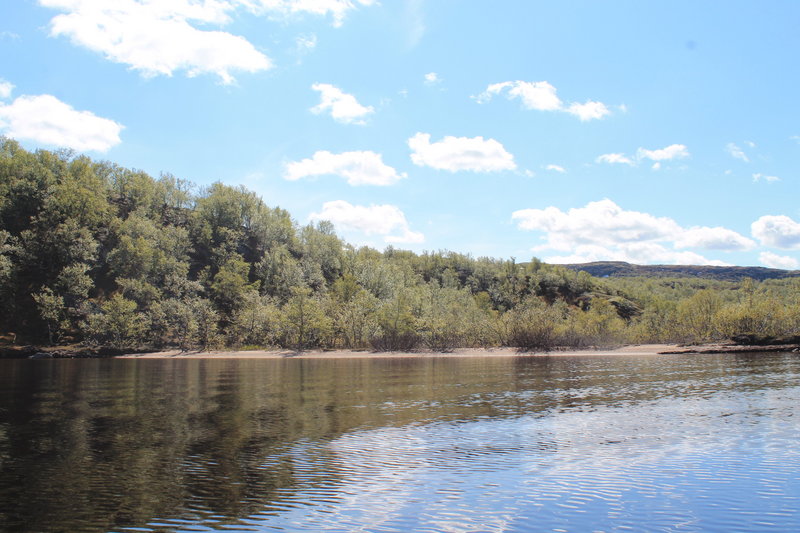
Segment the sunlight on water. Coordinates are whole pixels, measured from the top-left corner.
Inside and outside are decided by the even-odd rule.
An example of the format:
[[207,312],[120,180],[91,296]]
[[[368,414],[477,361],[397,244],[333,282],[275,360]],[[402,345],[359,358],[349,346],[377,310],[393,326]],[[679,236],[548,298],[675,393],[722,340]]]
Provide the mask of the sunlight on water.
[[204,361],[5,362],[0,420],[0,529],[11,531],[577,531],[800,531],[800,434],[794,413],[800,397],[797,355],[779,354],[746,357],[718,356],[655,358],[513,358],[492,360]]
[[[667,531],[748,530],[796,530],[800,525],[796,473],[800,468],[796,447],[796,427],[789,424],[794,408],[792,399],[752,395],[737,399],[741,408],[761,403],[770,411],[772,423],[762,426],[763,413],[726,412],[728,401],[687,400],[678,406],[673,400],[652,402],[633,408],[600,409],[589,413],[560,413],[495,421],[435,423],[430,425],[372,430],[340,437],[311,455],[307,449],[298,452],[303,458],[332,451],[331,468],[342,474],[338,500],[317,510],[287,510],[275,529],[317,531],[366,529],[372,531],[585,531],[588,523],[597,531],[650,529]],[[314,494],[300,494],[302,501],[315,501]]]

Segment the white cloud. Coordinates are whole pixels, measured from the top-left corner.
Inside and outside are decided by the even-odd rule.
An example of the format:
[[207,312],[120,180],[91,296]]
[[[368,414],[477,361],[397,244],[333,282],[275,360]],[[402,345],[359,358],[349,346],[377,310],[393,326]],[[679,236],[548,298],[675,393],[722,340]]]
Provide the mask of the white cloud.
[[436,72],[431,72],[424,75],[424,80],[426,85],[435,85],[441,83],[441,79]]
[[519,99],[524,108],[531,110],[548,111],[562,111],[576,116],[582,121],[600,119],[611,114],[610,109],[601,102],[589,100],[582,104],[578,103],[564,104],[558,96],[556,88],[547,81],[527,82],[518,80],[502,82],[489,85],[484,92],[473,98],[481,104],[489,101],[495,96],[505,92],[507,99]]
[[721,227],[693,227],[684,231],[675,241],[675,248],[701,248],[713,250],[734,251],[740,251],[749,250],[755,247],[756,243],[750,239],[732,230]]
[[781,256],[771,252],[767,251],[760,253],[759,258],[760,262],[768,267],[781,269],[792,270],[800,268],[800,261],[792,257],[786,256]]
[[751,230],[752,234],[762,245],[786,249],[800,249],[800,224],[789,217],[784,215],[767,215],[761,217],[751,224]]
[[596,202],[592,202],[581,208],[573,208],[566,213],[555,207],[548,207],[544,209],[527,209],[516,211],[511,215],[520,229],[534,231],[544,231],[547,235],[547,247],[558,250],[569,250],[579,245],[589,245],[612,246],[620,243],[659,240],[664,240],[680,233],[681,229],[672,219],[655,217],[645,213],[623,210],[611,200],[606,199]]
[[760,173],[754,173],[752,176],[754,182],[757,182],[762,180],[764,181],[771,182],[780,181],[780,178],[776,176],[769,175],[765,175]]
[[10,97],[13,91],[14,85],[0,78],[0,99],[6,99]]
[[[199,25],[221,26],[233,20],[231,14],[241,8],[253,14],[286,17],[302,14],[310,14],[332,17],[334,26],[340,26],[346,14],[360,6],[376,5],[376,0],[70,0],[38,0],[41,5],[65,12],[51,19],[50,30],[51,36],[65,36],[74,44],[103,54],[108,60],[128,65],[146,76],[171,75],[177,71],[184,71],[190,76],[209,73],[219,76],[226,85],[234,81],[233,72],[256,72],[272,68],[271,60],[245,38],[220,30],[199,29]],[[298,50],[310,50],[316,43],[316,36],[297,41]]]
[[717,260],[712,260],[693,252],[677,252],[656,243],[626,243],[612,249],[600,246],[590,245],[580,245],[569,255],[557,255],[543,257],[546,262],[555,264],[582,263],[597,261],[623,261],[635,264],[671,264],[728,266],[729,263]]
[[307,34],[299,35],[295,40],[297,49],[299,53],[307,53],[311,51],[316,48],[317,44],[317,35],[313,34]]
[[307,14],[322,16],[331,16],[333,20],[333,25],[337,27],[341,26],[346,15],[350,11],[356,9],[357,4],[368,6],[376,4],[376,0],[233,0],[237,3],[246,6],[252,13],[279,15],[285,17]]
[[733,231],[720,227],[714,228],[700,227],[684,228],[672,219],[635,211],[626,211],[610,200],[604,199],[579,208],[570,209],[566,212],[552,206],[542,209],[526,209],[513,212],[512,218],[520,229],[544,233],[544,243],[533,248],[534,251],[562,251],[570,254],[547,257],[546,260],[556,262],[580,262],[600,260],[621,260],[638,263],[725,264],[719,261],[710,260],[694,252],[674,250],[681,248],[693,247],[728,251],[750,249],[756,243]]
[[634,161],[629,158],[621,153],[610,153],[608,154],[602,154],[596,158],[596,162],[601,163],[616,164],[620,164],[635,165]]
[[545,167],[546,169],[547,170],[556,172],[561,173],[566,173],[566,169],[564,167],[557,165],[554,164],[550,164]]
[[588,101],[583,104],[573,103],[565,109],[565,111],[578,117],[582,121],[587,121],[595,119],[601,119],[611,114],[611,112],[605,104],[595,101]]
[[635,158],[629,157],[622,153],[614,153],[602,154],[595,159],[596,163],[619,164],[626,164],[631,166],[635,166],[644,160],[648,159],[654,162],[651,166],[652,170],[656,171],[661,169],[663,161],[686,158],[690,156],[688,149],[685,145],[679,144],[674,144],[661,149],[651,150],[640,147],[637,151]]
[[651,150],[639,148],[637,152],[637,157],[640,159],[649,159],[657,162],[676,159],[686,158],[690,155],[686,146],[681,144],[674,144],[661,149]]
[[408,145],[412,151],[411,158],[414,164],[452,172],[461,171],[490,172],[515,169],[516,165],[511,154],[507,152],[501,143],[493,139],[485,139],[480,136],[472,138],[446,136],[441,141],[430,143],[430,134],[424,133],[418,133],[408,140]]
[[562,103],[556,93],[557,91],[555,87],[546,81],[536,82],[512,81],[490,84],[485,91],[475,98],[480,103],[484,103],[489,101],[496,95],[500,94],[507,89],[507,99],[519,98],[526,109],[545,111],[554,111],[562,109]]
[[0,104],[0,129],[5,135],[20,140],[30,140],[41,144],[72,148],[81,151],[89,150],[103,152],[121,142],[119,136],[123,126],[115,121],[97,116],[88,111],[78,111],[51,95],[24,95],[17,98],[9,105]]
[[399,180],[406,177],[406,173],[399,173],[393,168],[384,164],[380,154],[369,151],[355,151],[336,154],[326,151],[318,151],[310,158],[288,163],[284,174],[286,180],[297,180],[305,177],[332,174],[345,178],[350,185],[375,185],[384,186],[394,184]]
[[316,83],[312,85],[312,89],[319,92],[321,97],[321,102],[310,110],[317,115],[325,112],[329,112],[332,118],[340,123],[365,125],[364,117],[375,112],[372,106],[362,106],[353,95],[345,93],[338,88],[330,84]]
[[175,71],[185,71],[190,77],[200,74],[216,74],[226,84],[234,82],[232,71],[255,72],[271,68],[271,61],[243,37],[224,32],[197,29],[192,23],[221,25],[229,21],[229,12],[235,5],[225,0],[207,0],[200,2],[185,0],[117,0],[110,2],[99,0],[38,0],[41,5],[67,12],[54,17],[50,24],[51,36],[67,36],[72,43],[103,54],[111,61],[128,65],[146,76],[165,75],[171,76]]
[[734,143],[728,143],[726,146],[726,151],[733,157],[741,160],[745,162],[749,162],[750,160],[743,150],[738,146]]
[[373,205],[367,206],[353,205],[343,200],[338,200],[324,203],[321,212],[310,214],[310,220],[328,220],[341,230],[351,230],[360,232],[366,235],[381,235],[385,243],[403,243],[407,244],[424,242],[424,234],[411,230],[403,212],[397,207],[393,205]]

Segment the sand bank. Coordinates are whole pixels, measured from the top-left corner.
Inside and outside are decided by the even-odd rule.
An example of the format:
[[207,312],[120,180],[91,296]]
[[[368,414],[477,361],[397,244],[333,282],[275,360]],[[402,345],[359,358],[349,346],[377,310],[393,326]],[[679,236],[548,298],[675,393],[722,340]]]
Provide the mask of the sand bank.
[[183,352],[175,350],[149,353],[127,354],[116,357],[141,359],[154,358],[174,358],[178,359],[209,358],[274,359],[292,358],[307,359],[383,358],[436,358],[459,357],[536,357],[591,356],[651,356],[682,349],[676,345],[664,344],[645,344],[643,345],[632,345],[607,349],[559,350],[548,352],[520,352],[513,348],[477,348],[457,349],[450,352],[432,352],[428,351],[410,352],[380,352],[345,350],[335,350],[325,351],[313,350],[298,352],[285,350],[209,351],[191,351]]

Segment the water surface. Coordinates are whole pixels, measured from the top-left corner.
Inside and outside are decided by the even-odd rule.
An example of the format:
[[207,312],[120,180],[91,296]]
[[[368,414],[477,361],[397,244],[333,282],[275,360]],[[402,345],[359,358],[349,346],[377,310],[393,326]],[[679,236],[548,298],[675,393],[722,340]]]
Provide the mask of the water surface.
[[638,357],[577,357],[284,360],[68,360],[0,361],[0,530],[5,531],[521,531],[800,531],[800,419],[794,415],[800,398],[800,357],[796,354],[726,354]]

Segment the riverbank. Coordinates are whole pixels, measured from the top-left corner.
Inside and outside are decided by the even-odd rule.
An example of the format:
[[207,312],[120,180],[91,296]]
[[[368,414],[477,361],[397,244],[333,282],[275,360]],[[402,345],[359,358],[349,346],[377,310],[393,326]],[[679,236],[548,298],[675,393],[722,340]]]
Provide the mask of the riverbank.
[[227,350],[217,351],[180,351],[176,350],[146,353],[123,354],[115,357],[129,359],[168,358],[185,359],[208,358],[277,359],[295,358],[304,359],[395,358],[501,357],[536,357],[547,356],[551,357],[580,356],[649,356],[683,354],[706,354],[736,352],[741,353],[773,352],[778,351],[800,351],[800,345],[753,346],[725,344],[711,344],[688,346],[673,344],[642,344],[638,345],[627,345],[613,348],[571,349],[542,352],[521,352],[514,348],[466,348],[445,352],[418,351],[414,352],[380,352],[349,350],[312,350],[300,352],[287,350],[258,350],[236,351]]
[[483,348],[461,348],[446,352],[421,351],[407,352],[377,352],[366,350],[308,350],[303,352],[282,349],[266,350],[198,350],[182,351],[178,350],[127,352],[123,350],[95,349],[77,346],[66,346],[42,348],[31,346],[5,346],[0,351],[0,358],[23,359],[109,358],[134,359],[195,359],[206,358],[229,359],[287,359],[291,358],[312,359],[394,358],[503,357],[529,357],[604,356],[646,356],[692,354],[782,352],[800,352],[800,344],[745,345],[727,342],[692,345],[670,344],[638,344],[607,348],[561,349],[544,352],[525,352],[509,347]]
[[589,355],[603,356],[624,355],[638,356],[655,355],[676,346],[663,344],[654,344],[650,345],[636,345],[607,349],[561,350],[546,352],[521,352],[514,348],[467,348],[457,349],[447,352],[418,351],[412,352],[380,352],[352,350],[310,350],[301,352],[288,350],[257,350],[237,351],[221,350],[180,352],[176,350],[147,353],[124,354],[116,357],[141,359],[156,358],[174,358],[181,359],[204,358],[283,359],[287,358],[310,359],[392,358],[432,358],[465,357],[504,357],[537,356],[566,356]]

